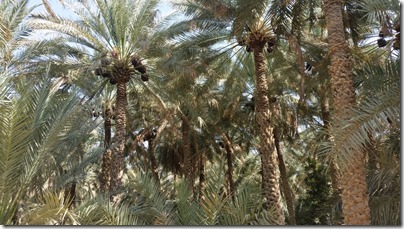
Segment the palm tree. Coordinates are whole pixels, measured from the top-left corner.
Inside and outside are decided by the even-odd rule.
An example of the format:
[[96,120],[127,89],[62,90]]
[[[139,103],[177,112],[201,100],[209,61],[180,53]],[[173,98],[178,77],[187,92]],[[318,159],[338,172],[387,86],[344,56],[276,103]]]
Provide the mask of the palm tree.
[[[345,36],[342,14],[342,5],[340,0],[328,0],[324,2],[324,8],[327,26],[328,35],[329,53],[331,60],[330,72],[332,92],[334,108],[334,120],[338,119],[347,120],[349,117],[346,110],[355,105],[355,94],[352,77],[352,64],[350,58],[350,51]],[[343,211],[344,217],[344,223],[350,225],[370,225],[369,197],[367,192],[365,166],[365,154],[361,151],[352,151],[352,161],[347,165],[340,164],[340,183],[342,190]]]
[[[334,186],[344,179],[332,177],[333,170],[348,174],[347,169],[365,171],[369,206],[372,225],[400,225],[400,65],[398,27],[393,26],[399,14],[395,4],[385,0],[348,1],[342,8],[345,26],[349,27],[341,37],[353,39],[354,47],[351,51],[345,46],[337,50],[332,40],[333,29],[329,29],[331,52],[328,56],[320,1],[258,1],[198,0],[182,1],[189,18],[166,30],[160,27],[157,35],[149,22],[133,22],[128,29],[120,29],[129,16],[109,13],[128,12],[125,7],[134,5],[117,5],[111,1],[94,0],[94,6],[82,1],[71,7],[77,12],[74,20],[65,20],[56,15],[46,0],[42,0],[48,15],[34,15],[26,20],[26,2],[5,0],[0,5],[0,151],[0,222],[5,224],[106,225],[242,225],[294,223],[294,206],[298,223],[307,223],[338,224],[334,219],[335,210],[341,212],[341,200],[330,196],[329,174]],[[329,90],[328,67],[332,55],[331,74],[334,89],[337,73],[345,72],[335,68],[336,63],[348,69],[353,82],[347,79],[357,95],[342,111],[330,99],[335,90]],[[26,29],[44,28],[58,31],[52,39],[40,40],[34,36],[23,39]],[[383,35],[386,43],[382,48],[375,41],[362,45],[362,36],[378,37],[378,27],[391,34]],[[124,177],[114,176],[115,190],[111,187],[111,160],[116,160],[114,171],[121,165]],[[354,224],[346,205],[350,193],[345,191],[344,208],[345,224]],[[119,89],[123,117],[114,119],[117,102],[114,97]],[[304,69],[305,61],[314,66],[313,75],[306,74]],[[337,162],[328,174],[326,168],[329,157]],[[367,157],[367,164],[361,164],[357,169],[357,155]],[[281,193],[287,217],[282,223],[283,212],[279,206]],[[366,20],[377,26],[377,31],[358,26],[367,24]],[[351,66],[346,65],[346,55],[342,51],[350,54]],[[98,180],[104,193],[97,193]],[[122,142],[125,148],[120,156],[115,153],[121,150]],[[132,4],[132,1],[117,0],[123,4]],[[146,83],[148,73],[154,76]],[[336,6],[327,1],[325,7]],[[124,134],[117,140],[118,131]],[[138,8],[131,8],[136,16]],[[259,107],[266,100],[266,108]],[[307,158],[309,166],[303,167]],[[273,139],[266,139],[269,132]],[[352,186],[345,190],[357,190]]]
[[[105,99],[103,106],[104,129],[104,146],[106,150],[103,155],[102,160],[102,164],[100,182],[100,188],[102,192],[105,192],[109,190],[110,180],[110,169],[112,158],[112,153],[110,149],[109,148],[111,144],[111,139],[112,135],[111,131],[112,127],[112,122],[114,110],[113,108],[112,101],[108,98]],[[106,97],[107,97],[109,93],[107,91],[107,93]]]
[[147,39],[149,32],[147,28],[153,26],[157,0],[122,0],[118,1],[100,1],[82,2],[78,5],[67,5],[79,18],[77,22],[67,20],[56,17],[37,17],[31,21],[31,25],[37,29],[50,29],[69,36],[68,40],[74,42],[79,45],[86,47],[91,55],[101,57],[98,66],[95,62],[93,69],[97,68],[96,74],[110,78],[110,83],[116,85],[115,124],[115,133],[112,154],[110,181],[110,192],[115,193],[122,187],[122,180],[124,165],[124,151],[126,139],[126,127],[127,85],[129,81],[134,75],[136,69],[142,76],[142,80],[148,80],[146,70],[144,58],[142,54],[148,48]]
[[[219,38],[238,38],[239,42],[247,47],[248,51],[253,52],[255,66],[256,100],[256,119],[259,130],[257,134],[260,139],[260,145],[259,150],[262,162],[262,171],[263,195],[267,198],[266,208],[275,207],[277,213],[274,217],[276,222],[280,224],[284,224],[284,217],[281,202],[281,198],[279,189],[278,172],[273,134],[273,128],[270,122],[271,118],[271,113],[267,94],[268,90],[267,67],[264,52],[264,48],[268,46],[268,50],[271,50],[275,44],[275,37],[272,33],[270,25],[269,1],[238,1],[225,4],[221,2],[201,1],[194,1],[199,5],[187,4],[183,6],[189,8],[184,12],[194,16],[190,21],[200,27],[201,31],[205,31],[209,34],[215,34],[216,38],[207,40],[206,35],[202,35],[198,37],[192,34],[193,41],[199,41],[201,45],[211,45],[223,40]],[[231,48],[223,51],[223,53],[230,53]],[[210,28],[214,29],[214,32],[207,32]],[[210,19],[213,18],[217,19],[216,23]],[[230,31],[227,26],[232,26]],[[195,10],[192,14],[191,8]],[[209,42],[204,43],[204,39]],[[235,47],[231,45],[228,47]]]

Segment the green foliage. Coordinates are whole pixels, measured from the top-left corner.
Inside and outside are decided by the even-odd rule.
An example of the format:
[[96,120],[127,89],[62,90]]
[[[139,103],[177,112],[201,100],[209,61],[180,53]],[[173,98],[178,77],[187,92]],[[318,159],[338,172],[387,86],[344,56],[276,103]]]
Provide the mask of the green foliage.
[[296,214],[296,220],[299,225],[329,225],[330,223],[331,207],[328,203],[331,196],[331,190],[330,183],[326,167],[318,163],[318,161],[314,159],[308,158],[306,162],[305,169],[306,177],[304,180],[306,187],[306,193],[297,201]]
[[[1,207],[9,205],[9,209],[2,213],[2,222],[8,224],[12,218],[7,212],[27,197],[26,193],[36,190],[38,195],[47,183],[48,189],[60,188],[49,182],[58,176],[62,164],[67,163],[65,168],[72,167],[79,168],[80,160],[69,161],[69,156],[73,155],[81,142],[85,140],[85,136],[97,126],[97,122],[87,122],[84,110],[80,104],[79,98],[74,94],[65,94],[59,91],[55,91],[51,82],[47,81],[42,85],[35,85],[31,87],[24,85],[17,85],[20,95],[3,98],[0,103],[0,109],[2,118],[0,135],[3,147],[0,151],[1,162],[0,166],[1,182]],[[93,161],[98,154],[84,156],[86,162]],[[5,88],[10,92],[11,88]]]
[[[344,20],[347,37],[353,41],[353,70],[357,105],[350,110],[350,120],[332,120],[331,127],[325,126],[323,101],[330,96],[326,34],[321,1],[313,0],[294,1],[274,0],[198,0],[176,1],[175,5],[186,17],[158,20],[158,0],[124,0],[60,1],[63,6],[77,15],[75,19],[64,18],[50,12],[31,15],[28,1],[3,0],[0,4],[0,225],[168,225],[173,226],[212,225],[216,226],[273,225],[272,213],[275,209],[263,210],[260,167],[254,108],[254,63],[252,55],[236,42],[253,25],[262,24],[279,39],[272,53],[265,52],[268,67],[269,97],[275,97],[279,114],[271,120],[279,132],[281,149],[284,154],[290,185],[295,193],[296,218],[299,225],[332,225],[334,210],[340,207],[331,196],[329,172],[325,166],[332,157],[342,166],[353,162],[352,149],[367,152],[367,179],[372,225],[399,225],[401,221],[400,112],[401,58],[398,50],[391,51],[389,46],[381,50],[366,38],[377,36],[380,28],[386,26],[391,30],[400,19],[400,5],[398,1],[388,0],[345,1]],[[92,74],[103,58],[109,58],[115,52],[128,64],[132,54],[141,56],[151,77],[147,83],[134,76],[128,84],[127,139],[123,190],[116,202],[111,201],[108,193],[100,193],[98,180],[104,146],[103,105],[113,104],[115,88],[108,80]],[[189,119],[191,132],[192,175],[183,173],[183,151],[180,119],[186,114]],[[227,134],[233,150],[234,201],[229,195],[226,160],[220,147],[218,129]],[[156,138],[154,152],[149,151],[150,141],[140,142],[138,130],[158,128],[163,125],[161,136]],[[296,36],[304,61],[313,64],[312,74],[301,75],[297,52],[289,43],[290,36]],[[156,154],[159,183],[150,172],[150,153]],[[198,179],[201,154],[204,158],[204,182]],[[185,181],[188,175],[195,181],[191,189]],[[305,104],[297,106],[302,91],[305,96]],[[64,195],[74,182],[73,196]],[[312,152],[317,152],[318,159],[307,159]],[[27,36],[39,32],[47,35],[43,37]],[[91,109],[101,112],[97,117],[91,116]],[[116,133],[114,116],[112,123],[112,135]],[[73,197],[72,206],[66,201]],[[334,111],[330,100],[331,116]]]
[[89,199],[85,201],[79,206],[75,210],[80,224],[83,225],[139,225],[143,225],[144,223],[136,214],[132,207],[124,204],[120,204],[114,203],[109,201],[109,197],[104,196],[100,196],[94,199]]
[[34,198],[26,203],[30,206],[32,206],[29,212],[23,216],[21,220],[23,225],[61,225],[65,224],[76,225],[78,223],[76,214],[71,210],[67,206],[61,194],[57,195],[56,193],[44,193],[43,197],[39,198],[40,199]]

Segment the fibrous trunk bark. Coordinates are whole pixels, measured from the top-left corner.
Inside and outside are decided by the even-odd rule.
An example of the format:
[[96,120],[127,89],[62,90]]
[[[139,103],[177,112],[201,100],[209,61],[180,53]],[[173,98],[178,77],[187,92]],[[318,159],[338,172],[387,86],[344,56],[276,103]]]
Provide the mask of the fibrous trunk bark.
[[[330,130],[330,127],[331,117],[330,113],[329,100],[327,96],[324,96],[324,98],[321,98],[321,110],[322,114],[323,126],[328,134]],[[338,170],[334,160],[331,160],[330,164],[330,168],[332,185],[333,193],[337,195],[340,193],[339,189],[340,185],[338,183],[339,179],[338,178]],[[329,142],[331,136],[327,134],[326,137]],[[315,159],[317,156],[315,153],[314,155]]]
[[289,215],[289,224],[292,225],[296,225],[296,221],[294,203],[294,195],[292,190],[290,187],[288,180],[287,174],[287,170],[284,162],[283,157],[280,146],[280,138],[279,134],[275,128],[274,131],[274,136],[275,146],[277,151],[279,166],[281,181],[282,188],[286,201],[288,211]]
[[263,50],[265,42],[261,41],[257,41],[252,45],[254,57],[256,80],[256,119],[259,129],[259,151],[261,158],[262,184],[263,194],[266,199],[265,208],[275,208],[275,215],[273,215],[275,222],[282,225],[285,223],[281,200],[278,169],[273,134],[273,129],[271,121],[271,114],[269,106],[268,94],[268,85],[266,75],[266,61]]
[[[331,60],[331,64],[329,71],[331,78],[331,84],[335,113],[333,117],[334,122],[338,118],[344,120],[348,119],[347,113],[347,109],[355,105],[355,94],[352,77],[352,67],[348,45],[345,39],[345,32],[343,27],[342,4],[342,0],[324,0],[324,6],[325,16],[328,33],[329,53]],[[365,156],[364,152],[352,152],[352,162],[348,165],[343,165],[339,166],[341,175],[339,179],[342,191],[342,197],[344,220],[344,224],[349,225],[370,225],[370,218],[369,199],[367,191],[365,165]]]
[[[198,132],[194,130],[192,130],[192,137],[194,145],[194,157],[191,157],[194,159],[192,163],[193,167],[193,177],[196,177],[197,173],[200,177],[200,171],[201,155],[200,157],[201,152],[199,150],[198,136]],[[202,187],[200,183],[198,187],[194,186],[193,187],[193,191],[194,199],[196,200],[200,197],[198,197],[201,191],[201,187]],[[196,165],[198,166],[193,166]]]
[[110,169],[112,157],[112,154],[110,149],[108,149],[110,145],[111,141],[111,124],[112,112],[111,107],[107,106],[105,109],[104,114],[104,146],[106,150],[103,155],[102,161],[101,178],[100,186],[101,192],[106,192],[109,190],[110,180]]
[[154,154],[155,154],[155,144],[156,144],[154,140],[153,140],[149,142],[149,158],[151,167],[151,171],[154,179],[156,183],[160,183],[159,178],[157,165],[157,161],[156,158]]
[[158,168],[157,161],[155,155],[155,147],[161,136],[161,134],[164,129],[167,125],[169,120],[165,119],[164,120],[157,130],[155,138],[149,141],[149,155],[151,166],[152,173],[155,180],[158,185],[160,182],[158,172]]
[[204,198],[204,193],[203,195],[204,190],[205,180],[205,154],[203,150],[200,152],[199,159],[199,183],[198,198],[199,200],[203,200]]
[[[321,104],[321,108],[323,124],[323,127],[327,133],[326,136],[327,141],[330,141],[330,137],[332,137],[328,134],[330,131],[331,117],[329,103],[329,99],[327,95],[322,95],[324,96],[320,99]],[[336,164],[334,159],[331,159],[330,163],[330,167],[331,183],[333,192],[333,196],[337,201],[337,202],[341,201],[341,193],[339,187],[340,187],[339,182],[339,172]],[[340,225],[341,223],[341,213],[339,212],[335,212],[333,217],[332,218],[332,224],[335,225]],[[327,89],[327,88],[323,87],[323,93],[325,93]],[[314,154],[313,156],[316,160],[317,156],[318,155]]]
[[226,172],[228,187],[228,192],[233,202],[235,201],[234,189],[233,172],[233,163],[232,159],[233,155],[233,151],[232,144],[227,135],[223,132],[219,130],[219,132],[221,136],[224,143],[224,147],[226,152],[227,170]]
[[186,182],[190,190],[193,190],[193,180],[191,172],[192,168],[191,152],[190,131],[190,125],[188,120],[186,117],[182,117],[182,134],[183,152],[184,162],[183,166],[183,170]]
[[290,44],[291,49],[296,53],[297,57],[297,62],[299,67],[299,71],[301,78],[300,85],[298,92],[299,97],[298,104],[300,107],[305,105],[306,104],[305,95],[305,81],[306,77],[304,59],[300,44],[298,38],[292,35],[288,35],[287,38]]
[[127,100],[126,83],[118,82],[117,85],[117,94],[116,103],[115,122],[116,130],[115,137],[117,146],[113,150],[112,161],[111,165],[110,186],[110,190],[114,195],[122,186],[122,180],[124,165],[124,150],[125,146],[126,124],[126,110]]

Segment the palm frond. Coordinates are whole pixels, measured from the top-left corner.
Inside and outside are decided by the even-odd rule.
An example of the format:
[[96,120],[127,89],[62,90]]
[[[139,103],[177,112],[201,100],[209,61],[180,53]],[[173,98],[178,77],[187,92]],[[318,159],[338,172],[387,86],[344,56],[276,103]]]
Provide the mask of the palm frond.
[[400,1],[373,0],[367,0],[365,1],[360,1],[360,5],[363,9],[366,14],[366,15],[368,22],[375,22],[379,21],[382,24],[387,21],[389,17],[393,20],[396,16],[400,15]]
[[105,196],[100,196],[96,198],[83,203],[77,207],[75,211],[79,219],[80,224],[85,225],[117,225],[124,226],[143,225],[144,223],[133,210],[134,209],[130,206],[122,204],[113,203],[109,201],[109,197]]
[[62,225],[66,223],[73,225],[78,225],[77,217],[72,210],[69,209],[67,205],[64,204],[64,200],[62,194],[48,192],[44,194],[44,196],[40,197],[37,203],[31,203],[33,206],[27,215],[22,216],[22,224],[33,225]]
[[220,225],[247,225],[255,220],[257,215],[262,207],[263,201],[261,197],[261,189],[259,185],[253,183],[247,182],[242,185],[236,195],[236,201],[232,204],[229,200],[223,210],[222,216],[220,220]]
[[162,191],[162,189],[155,181],[152,175],[147,173],[145,174],[141,173],[141,171],[136,171],[132,170],[128,172],[128,178],[131,182],[130,183],[131,190],[135,190],[131,193],[129,195],[134,197],[134,201],[135,207],[133,208],[146,224],[152,224],[173,225],[172,218],[173,205],[169,203],[167,193]]
[[351,154],[352,150],[356,151],[360,151],[364,149],[364,147],[370,140],[368,133],[381,133],[386,129],[389,124],[389,120],[393,120],[395,126],[399,125],[400,103],[400,98],[395,95],[400,93],[398,88],[395,90],[391,90],[389,95],[381,95],[378,97],[369,98],[356,108],[351,110],[351,119],[348,121],[338,120],[340,128],[334,128],[333,132],[335,139],[333,143],[336,155],[338,155],[338,160],[344,164],[349,164],[351,160]]

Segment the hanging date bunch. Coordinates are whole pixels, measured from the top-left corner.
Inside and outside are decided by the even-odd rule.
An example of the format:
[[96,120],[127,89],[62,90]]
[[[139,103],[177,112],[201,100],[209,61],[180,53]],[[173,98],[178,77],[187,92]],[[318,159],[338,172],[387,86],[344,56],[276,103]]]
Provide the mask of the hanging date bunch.
[[275,37],[270,37],[268,40],[267,45],[267,49],[266,49],[268,53],[272,53],[276,44],[276,40]]
[[111,78],[112,74],[109,68],[109,66],[111,63],[111,62],[108,58],[104,58],[99,62],[101,62],[100,67],[96,68],[95,71],[95,75],[101,76],[105,78]]
[[[101,76],[109,79],[110,84],[114,85],[118,83],[127,83],[134,74],[135,70],[141,73],[141,79],[144,81],[148,81],[148,76],[146,72],[146,68],[141,62],[139,58],[135,57],[131,57],[129,64],[126,58],[119,58],[117,51],[113,50],[110,56],[102,59],[101,58],[99,66],[95,70],[95,75]],[[133,68],[129,65],[132,64]]]
[[148,76],[147,71],[145,65],[143,65],[139,57],[133,56],[131,58],[131,62],[136,71],[138,71],[141,75],[142,82],[143,81],[148,81]]
[[[105,78],[109,78],[109,80],[110,84],[114,85],[118,82],[117,81],[116,77],[113,77],[113,75],[112,68],[113,70],[112,62],[111,58],[107,57],[100,59],[100,65],[99,67],[95,69],[95,75],[101,76]],[[112,57],[114,57],[114,53],[112,53]]]

